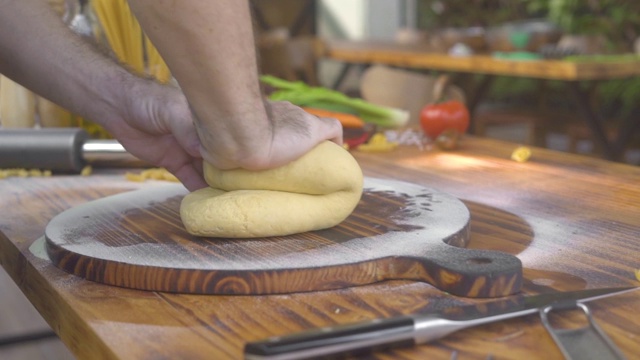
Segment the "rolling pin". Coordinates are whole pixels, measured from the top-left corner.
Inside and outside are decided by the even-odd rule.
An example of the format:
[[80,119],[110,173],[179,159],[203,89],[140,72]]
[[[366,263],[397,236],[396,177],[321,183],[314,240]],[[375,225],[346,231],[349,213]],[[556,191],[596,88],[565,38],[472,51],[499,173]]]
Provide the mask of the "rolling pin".
[[127,152],[121,144],[115,140],[103,140],[91,139],[86,131],[80,128],[42,128],[38,129],[0,129],[0,168],[17,168],[50,170],[58,172],[80,172],[86,165],[112,167],[140,167],[148,165]]

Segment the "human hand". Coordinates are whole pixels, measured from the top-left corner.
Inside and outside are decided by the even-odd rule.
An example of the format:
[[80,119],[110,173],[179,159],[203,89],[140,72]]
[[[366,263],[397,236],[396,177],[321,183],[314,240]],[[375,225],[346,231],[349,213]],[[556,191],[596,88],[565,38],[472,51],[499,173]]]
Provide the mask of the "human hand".
[[266,168],[281,166],[302,156],[323,141],[330,140],[342,146],[343,132],[342,126],[337,119],[319,117],[308,113],[299,107],[284,101],[267,102],[267,107],[273,130],[268,160],[265,165]]
[[[161,2],[150,0],[128,0],[131,8],[145,32],[157,48],[186,96],[196,118],[197,131],[202,145],[201,152],[203,159],[218,169],[244,168],[250,170],[261,170],[281,166],[301,156],[323,141],[329,139],[341,143],[342,128],[336,119],[319,119],[290,104],[265,102],[261,91],[250,5],[249,1],[230,0],[205,2],[194,0],[183,0],[178,7],[177,2]],[[194,26],[194,24],[206,24],[206,26]]]
[[[328,140],[342,144],[342,127],[338,120],[331,118],[319,118],[288,102],[281,101],[275,102],[268,101],[264,104],[267,113],[262,113],[263,119],[258,115],[256,121],[245,121],[251,125],[251,129],[239,127],[227,126],[228,132],[213,129],[205,124],[199,124],[199,133],[202,145],[201,152],[203,159],[218,169],[244,168],[250,170],[262,170],[282,166],[300,157],[322,142]],[[235,124],[234,120],[220,119],[212,125],[218,126],[226,120],[230,123]],[[264,126],[259,127],[260,121],[264,121]]]
[[176,176],[190,192],[207,186],[202,174],[202,159],[199,152],[200,142],[196,133],[190,109],[184,96],[179,89],[171,86],[158,84],[151,80],[137,79],[131,86],[129,96],[125,101],[121,114],[101,123],[130,153],[140,159],[156,166],[163,167]]

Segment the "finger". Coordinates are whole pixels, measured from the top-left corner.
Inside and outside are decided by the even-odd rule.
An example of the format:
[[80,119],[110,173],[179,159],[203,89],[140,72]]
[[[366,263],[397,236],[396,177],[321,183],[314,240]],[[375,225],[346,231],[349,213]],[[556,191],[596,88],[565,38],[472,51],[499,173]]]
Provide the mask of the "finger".
[[191,156],[195,158],[201,158],[200,149],[200,140],[194,128],[193,130],[182,136],[177,138],[177,140],[187,153]]
[[202,161],[207,163],[216,168],[222,170],[229,170],[239,168],[238,164],[229,161],[215,155],[210,152],[205,148],[201,144],[200,149],[200,157],[204,160]]
[[205,181],[203,175],[199,172],[194,164],[186,164],[176,171],[172,172],[182,183],[189,191],[193,191],[207,187],[208,185]]
[[343,145],[343,128],[341,124],[337,119],[333,118],[323,118],[317,117],[321,125],[319,131],[319,135],[322,140],[329,140],[339,145]]
[[172,133],[182,148],[191,156],[196,158],[200,158],[200,147],[201,143],[194,125],[191,119],[186,120],[184,119],[178,119],[170,121],[169,125]]
[[174,147],[175,151],[172,153],[173,157],[165,159],[165,163],[159,165],[164,167],[176,177],[188,190],[192,191],[200,189],[208,186],[204,178],[203,174],[202,159],[189,157],[188,155],[179,148]]

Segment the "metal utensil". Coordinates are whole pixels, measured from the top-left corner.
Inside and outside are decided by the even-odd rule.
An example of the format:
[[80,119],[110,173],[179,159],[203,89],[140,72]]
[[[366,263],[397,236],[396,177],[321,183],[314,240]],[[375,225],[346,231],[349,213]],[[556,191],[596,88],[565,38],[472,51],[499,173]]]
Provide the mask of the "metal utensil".
[[127,152],[121,144],[115,140],[90,139],[88,134],[82,128],[43,128],[39,129],[0,129],[0,168],[35,168],[66,172],[80,172],[85,165],[104,166],[143,166],[148,165]]
[[[601,328],[595,322],[588,307],[581,302],[571,301],[556,304],[548,306],[540,310],[542,322],[562,352],[566,359],[573,360],[623,360],[624,356],[611,340],[607,336]],[[578,309],[582,310],[588,321],[587,325],[579,328],[565,329],[554,327],[549,318],[550,313],[560,311],[571,310]]]
[[590,301],[613,295],[635,290],[636,286],[616,288],[592,289],[579,291],[551,293],[533,296],[514,296],[479,305],[472,305],[448,308],[437,314],[413,315],[374,320],[360,323],[316,329],[282,337],[273,337],[262,341],[245,344],[245,359],[262,359],[279,360],[311,358],[340,354],[366,349],[380,349],[401,346],[407,346],[424,343],[441,338],[459,330],[478,325],[535,313],[551,305],[568,301]]

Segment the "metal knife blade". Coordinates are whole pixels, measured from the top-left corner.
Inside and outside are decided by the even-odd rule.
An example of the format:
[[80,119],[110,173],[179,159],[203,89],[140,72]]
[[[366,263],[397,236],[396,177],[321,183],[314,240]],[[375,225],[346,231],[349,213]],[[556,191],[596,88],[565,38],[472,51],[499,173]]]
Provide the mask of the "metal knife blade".
[[352,324],[315,329],[281,337],[273,337],[262,341],[247,343],[244,349],[246,360],[275,360],[304,359],[351,353],[365,349],[382,349],[391,347],[408,346],[427,342],[438,339],[462,329],[483,324],[535,313],[540,309],[550,305],[573,302],[586,302],[639,289],[636,287],[617,287],[565,292],[559,292],[530,296],[517,295],[485,303],[447,308],[435,314],[420,314],[381,319]]

